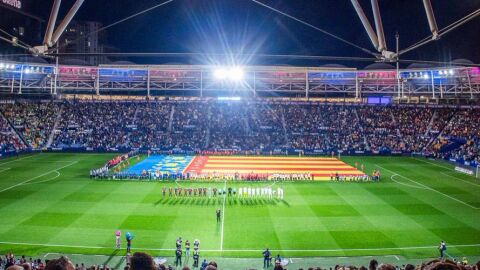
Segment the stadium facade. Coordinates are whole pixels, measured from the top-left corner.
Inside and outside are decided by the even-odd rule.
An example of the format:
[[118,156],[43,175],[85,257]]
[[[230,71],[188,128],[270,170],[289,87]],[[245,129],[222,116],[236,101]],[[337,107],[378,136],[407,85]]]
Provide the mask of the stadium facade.
[[39,95],[76,94],[99,95],[160,96],[208,97],[213,96],[270,97],[291,97],[300,98],[335,97],[362,98],[372,96],[384,96],[399,100],[407,100],[411,98],[436,100],[449,99],[478,99],[480,95],[480,67],[462,67],[458,66],[428,69],[411,69],[359,70],[351,68],[268,66],[252,66],[244,67],[243,81],[231,82],[219,80],[215,77],[216,66],[192,65],[116,65],[80,66],[37,64],[2,61],[0,65],[0,93],[4,95],[26,94]]

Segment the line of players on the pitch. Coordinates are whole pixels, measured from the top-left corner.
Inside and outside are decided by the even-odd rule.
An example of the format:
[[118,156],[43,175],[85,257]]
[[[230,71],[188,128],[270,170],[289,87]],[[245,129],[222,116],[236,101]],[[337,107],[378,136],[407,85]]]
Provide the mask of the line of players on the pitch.
[[375,171],[372,175],[373,176],[366,175],[368,174],[358,175],[341,175],[337,173],[333,174],[330,175],[330,181],[347,182],[347,181],[352,182],[359,182],[376,181],[380,180],[380,175],[379,171]]
[[243,187],[238,189],[229,187],[228,189],[220,189],[208,187],[209,188],[204,187],[194,188],[172,187],[168,188],[164,187],[162,189],[162,197],[168,196],[185,197],[189,197],[193,196],[200,197],[214,197],[224,195],[241,197],[246,198],[254,197],[271,198],[275,198],[284,199],[284,192],[283,188],[261,187],[254,188],[250,187]]

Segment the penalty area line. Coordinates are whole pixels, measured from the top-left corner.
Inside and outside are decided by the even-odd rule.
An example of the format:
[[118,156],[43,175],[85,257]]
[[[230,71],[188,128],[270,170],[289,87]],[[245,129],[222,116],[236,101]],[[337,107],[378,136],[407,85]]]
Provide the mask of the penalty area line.
[[6,188],[2,190],[0,190],[0,193],[14,188],[18,186],[22,185],[39,178],[62,169],[73,165],[77,163],[79,161],[75,161],[71,163],[61,167],[54,169],[42,174],[28,179],[24,181],[14,185]]
[[374,165],[384,170],[388,171],[393,174],[397,175],[414,183],[428,190],[435,192],[444,196],[451,199],[456,201],[467,206],[471,207],[472,209],[479,210],[480,208],[476,207],[465,202],[456,198],[441,192],[435,189],[423,184],[409,178],[401,175],[391,170],[385,168],[376,164]]
[[475,186],[480,187],[480,185],[466,180],[460,178],[443,172],[440,173],[442,174],[449,177],[459,180],[464,182]]
[[[295,252],[331,252],[354,251],[376,251],[399,250],[406,250],[425,249],[438,248],[437,244],[430,246],[420,246],[398,247],[372,248],[357,248],[335,249],[272,249],[272,251]],[[0,241],[0,244],[9,245],[20,245],[31,246],[52,247],[76,248],[93,249],[115,249],[114,247],[92,246],[75,245],[47,244],[32,243],[20,242],[16,242]],[[260,252],[265,251],[262,249],[230,249],[218,250],[210,249],[206,249],[202,251],[209,252]],[[174,251],[177,249],[167,248],[156,248],[134,247],[134,248],[139,250],[156,251]],[[450,244],[447,246],[452,247],[460,248],[463,247],[480,247],[480,244]]]
[[395,176],[399,176],[398,174],[394,174],[390,177],[392,181],[398,184],[406,186],[412,188],[427,190],[423,187],[419,186],[415,186],[400,182],[394,179]]
[[0,166],[14,162],[15,162],[25,159],[31,158],[38,155],[34,154],[32,155],[31,155],[24,157],[19,158],[9,161],[0,163]]

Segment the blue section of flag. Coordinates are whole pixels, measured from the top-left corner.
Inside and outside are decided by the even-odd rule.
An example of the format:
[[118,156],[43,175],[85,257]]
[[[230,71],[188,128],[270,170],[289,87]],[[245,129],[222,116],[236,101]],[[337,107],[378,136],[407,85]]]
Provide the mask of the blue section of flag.
[[167,172],[171,174],[183,172],[195,156],[181,156],[159,155],[155,155],[149,157],[137,164],[129,168],[124,172],[128,173],[141,174],[143,171],[154,172],[166,173]]

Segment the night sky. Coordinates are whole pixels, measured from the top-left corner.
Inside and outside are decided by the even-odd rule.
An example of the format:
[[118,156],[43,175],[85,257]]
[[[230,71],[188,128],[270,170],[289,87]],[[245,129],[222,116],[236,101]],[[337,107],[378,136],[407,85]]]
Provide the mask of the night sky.
[[[256,4],[249,0],[176,0],[171,3],[140,16],[108,29],[108,43],[116,47],[122,52],[170,52],[287,54],[370,57],[363,52]],[[262,0],[267,4],[279,9],[368,49],[375,51],[354,10],[350,0]],[[395,50],[395,32],[400,33],[400,49],[404,48],[431,34],[421,0],[379,0],[381,9],[388,49]],[[480,64],[480,16],[440,39],[401,57],[411,59],[446,61],[459,58],[466,58]],[[165,0],[86,0],[74,19],[81,20],[96,20],[106,25]],[[440,30],[456,20],[480,8],[480,0],[431,0]],[[261,59],[242,59],[243,64],[271,64],[316,65],[335,62],[353,66],[365,66],[370,63],[325,61],[275,60]],[[53,0],[38,0],[29,3],[28,10],[47,20]],[[222,61],[222,59],[155,59],[136,58],[131,60],[138,63],[154,63],[175,62],[196,63]],[[373,17],[369,0],[360,0],[362,6],[374,27]],[[64,0],[62,4],[64,14],[74,1]]]

